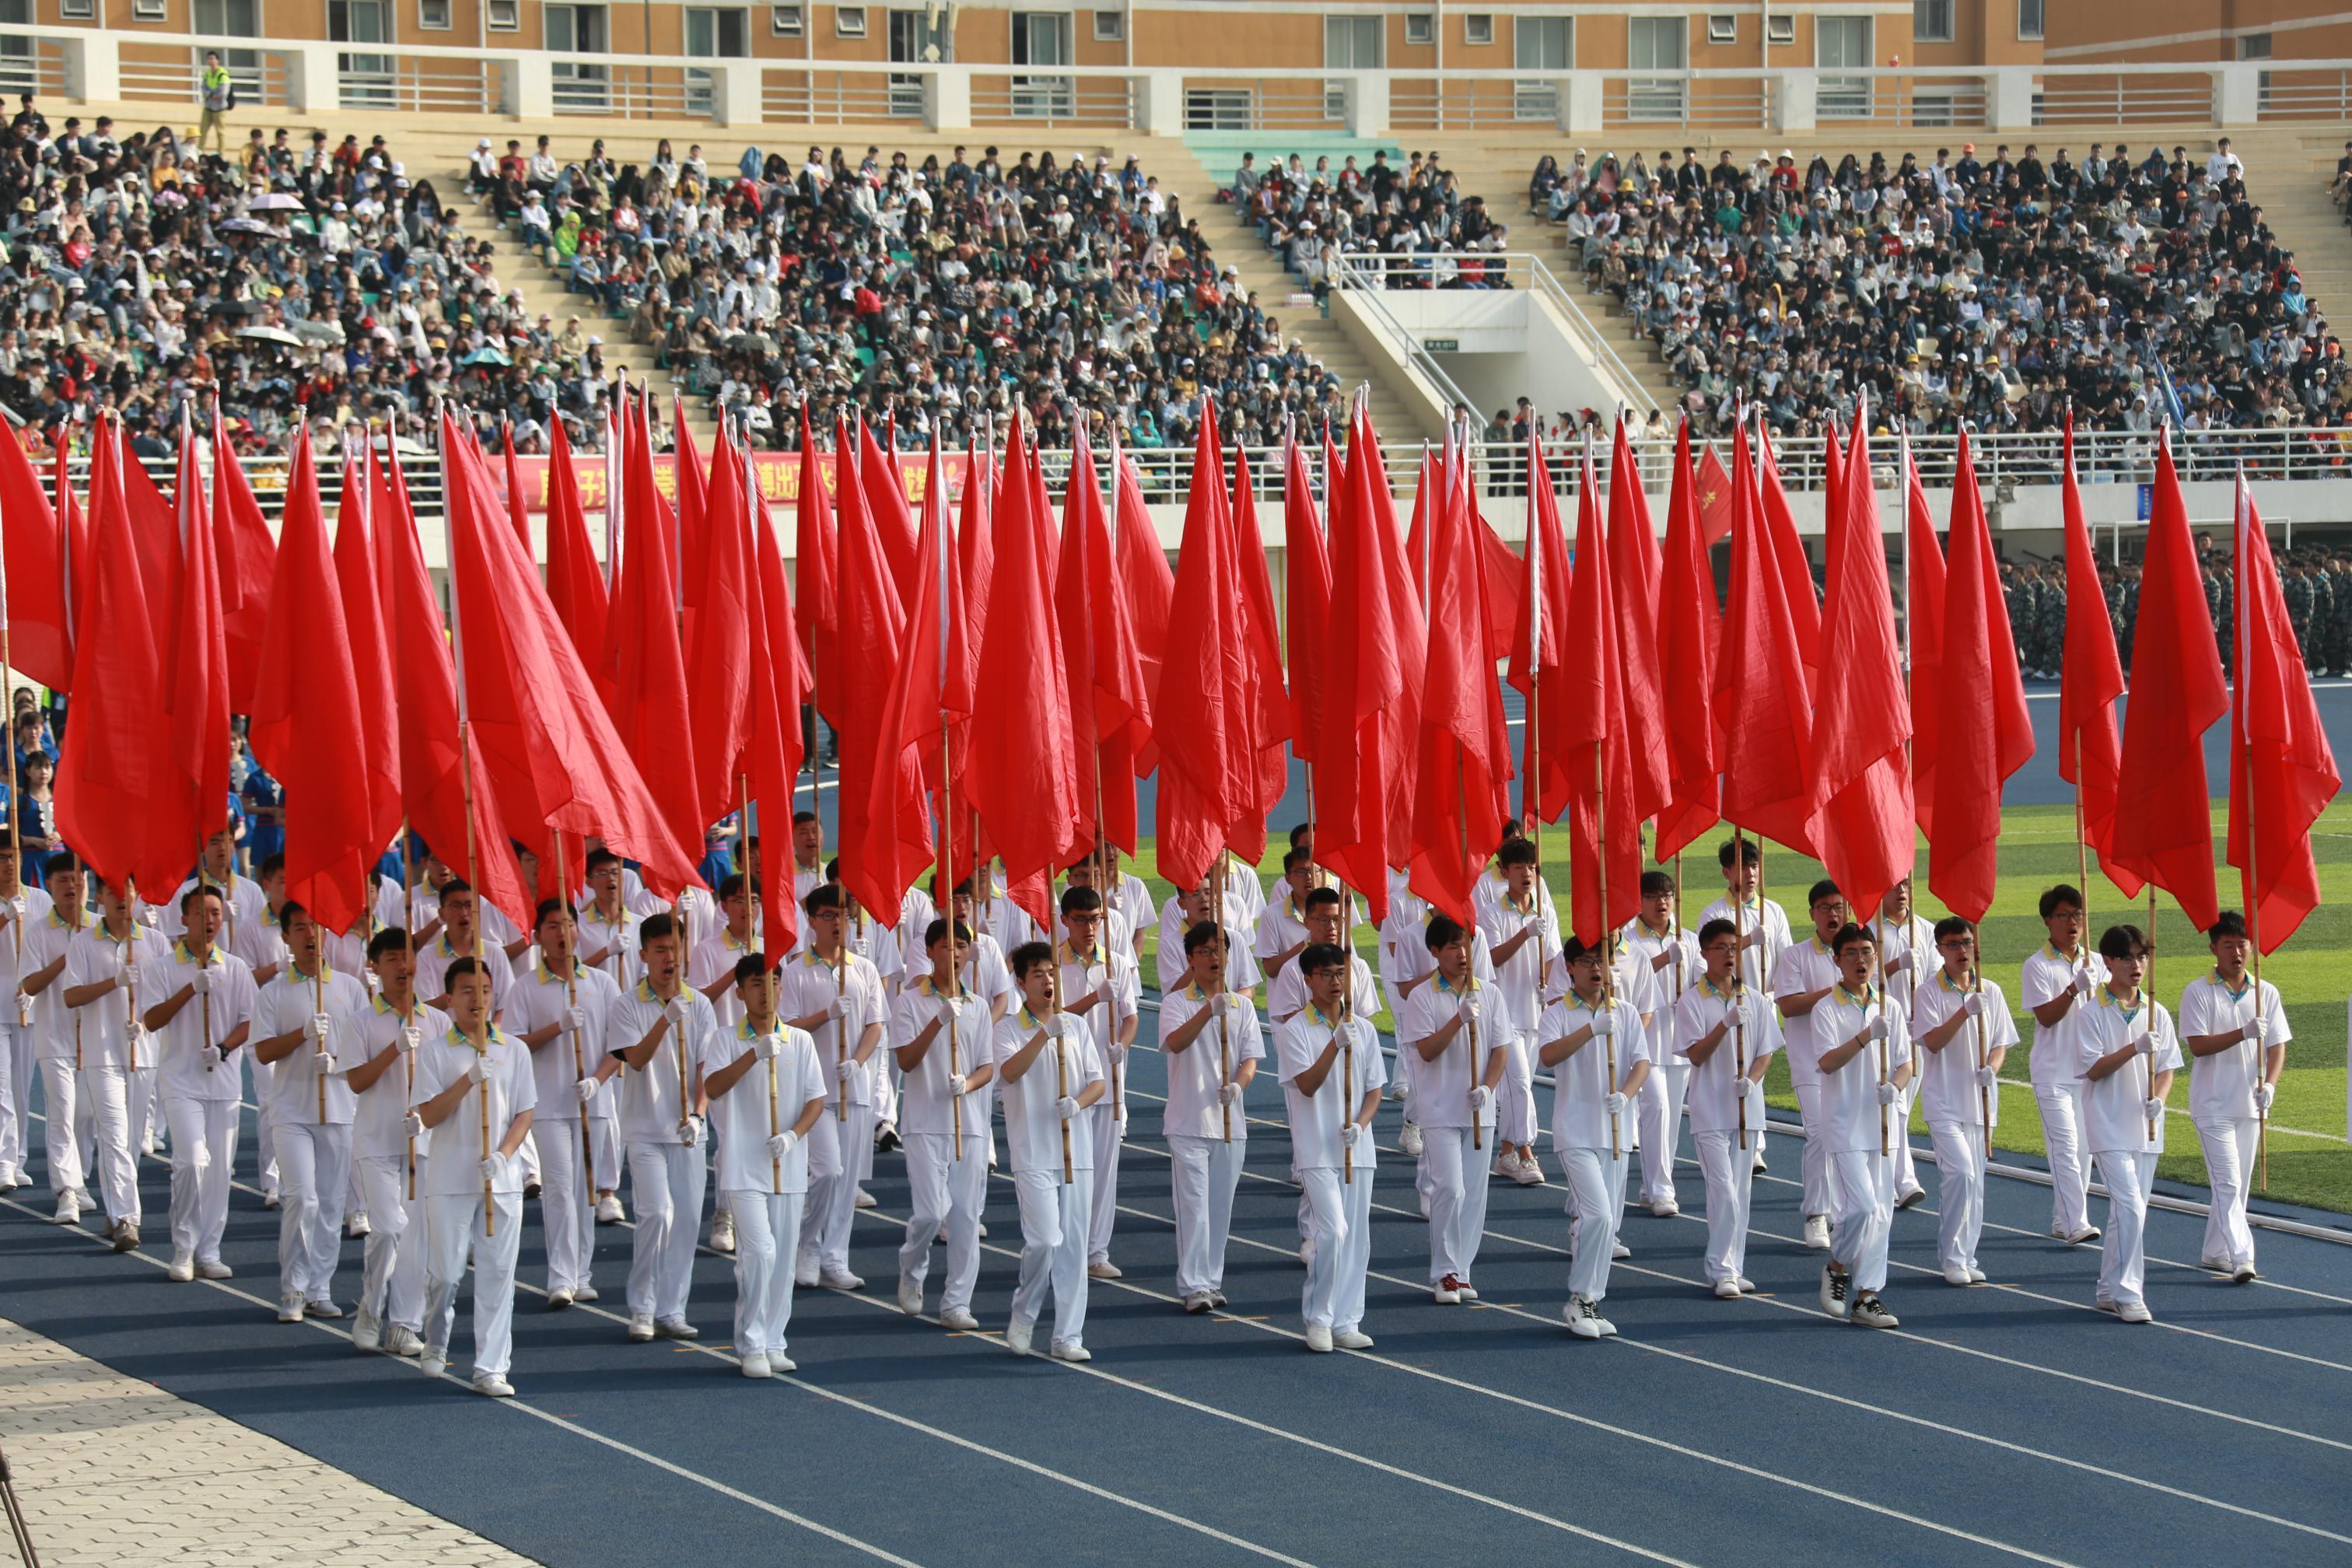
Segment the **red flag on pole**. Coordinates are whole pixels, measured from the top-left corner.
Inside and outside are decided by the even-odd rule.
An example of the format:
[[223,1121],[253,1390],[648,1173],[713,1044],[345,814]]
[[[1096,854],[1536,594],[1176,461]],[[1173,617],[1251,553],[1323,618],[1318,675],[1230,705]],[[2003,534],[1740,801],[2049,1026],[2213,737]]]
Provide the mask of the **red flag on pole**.
[[1729,536],[1734,523],[1734,494],[1730,477],[1711,444],[1706,445],[1696,468],[1696,509],[1701,526],[1701,543],[1707,550]]
[[[1914,672],[1915,682],[1934,681],[1945,689],[1937,708],[1938,729],[1929,887],[1954,913],[1980,922],[1995,898],[2002,785],[2033,754],[2034,740],[2005,599],[1964,431],[1952,510],[1948,570],[1937,669]],[[1926,548],[1936,549],[1931,532]]]
[[1465,927],[1472,924],[1475,885],[1502,833],[1504,781],[1509,777],[1508,746],[1485,634],[1484,571],[1468,498],[1465,459],[1449,437],[1441,467],[1440,489],[1425,509],[1430,558],[1425,679],[1417,750],[1410,885],[1414,892]]
[[[1936,774],[1939,743],[1940,671],[1945,643],[1946,563],[1906,434],[1902,445],[1906,577],[1905,608],[1909,644],[1913,784],[1919,827],[1932,841],[1935,837]],[[1959,437],[1964,484],[1973,491],[1974,479],[1964,430]],[[1962,481],[1956,481],[1953,500],[1955,530],[1961,502]]]
[[1748,830],[1811,854],[1815,795],[1812,782],[1812,710],[1793,616],[1784,597],[1784,583],[1761,512],[1762,505],[1743,424],[1735,433],[1732,472],[1735,510],[1730,587],[1716,684],[1721,729],[1722,816]]
[[[549,595],[609,710],[617,692],[603,668],[610,610],[606,583],[593,552],[564,425],[561,418],[552,422],[546,523],[548,537],[546,582]],[[616,504],[608,495],[607,506]]]
[[1615,601],[1624,590],[1612,582],[1615,545],[1605,531],[1624,519],[1612,515],[1604,525],[1589,440],[1580,464],[1576,562],[1563,640],[1562,708],[1566,710],[1564,764],[1570,785],[1570,846],[1572,932],[1592,947],[1639,911],[1641,849],[1621,633],[1622,620]]
[[994,542],[990,504],[994,482],[993,466],[977,447],[968,445],[960,524],[954,545],[957,579],[951,603],[950,651],[946,706],[960,721],[968,720],[975,706],[975,689],[983,627],[980,617],[986,605],[994,564]]
[[1160,872],[1179,889],[1196,889],[1256,798],[1249,657],[1244,642],[1243,593],[1233,559],[1234,532],[1228,521],[1222,448],[1213,405],[1204,403],[1178,558],[1161,682],[1153,707],[1159,726],[1184,742],[1163,755],[1157,797],[1158,852]]
[[805,667],[811,674],[814,704],[829,722],[838,725],[842,710],[837,660],[819,652],[836,628],[837,548],[831,519],[831,507],[805,403],[800,413],[800,474],[795,505],[796,529],[795,569],[799,635]]
[[894,593],[898,596],[902,616],[912,595],[911,584],[917,557],[916,527],[896,462],[894,415],[890,431],[890,450],[885,451],[861,416],[856,426],[858,445],[857,472],[868,517],[872,520]]
[[792,951],[798,935],[799,905],[792,894],[795,885],[790,831],[796,784],[803,762],[803,737],[799,710],[809,688],[775,527],[764,494],[745,479],[751,503],[757,595],[750,626],[751,666],[750,774],[761,827],[758,874],[764,893],[761,902],[763,951],[773,964]]
[[[1069,661],[1071,723],[1082,812],[1092,822],[1097,800],[1101,804],[1100,837],[1132,855],[1137,842],[1137,761],[1151,734],[1149,702],[1137,642],[1118,582],[1089,443],[1081,426],[1066,486],[1064,521],[1055,585],[1057,624]],[[1090,834],[1080,847],[1092,846]]]
[[[182,535],[185,531],[181,508],[191,503],[202,506],[201,494],[167,500],[118,428],[115,437],[121,469],[121,491],[150,602],[175,606],[181,604],[184,592]],[[217,555],[214,571],[207,574],[217,617]],[[183,472],[198,472],[193,459],[184,448],[180,465]],[[172,671],[167,662],[164,668],[168,686]]]
[[[520,480],[512,423],[502,421],[500,428],[507,510],[509,522],[526,555],[534,555],[530,527],[529,501]],[[552,422],[560,428],[562,422],[560,416]]]
[[[751,681],[750,619],[755,596],[748,498],[742,470],[742,457],[722,423],[713,454],[711,478],[704,497],[703,564],[706,577],[694,618],[686,674],[691,715],[690,741],[700,802],[699,821],[705,826],[720,821],[737,807],[748,735]],[[699,851],[704,836],[698,831],[688,847]]]
[[877,910],[896,910],[937,851],[925,795],[927,774],[933,784],[944,784],[941,745],[954,563],[946,527],[943,467],[934,433],[911,576],[900,584],[910,595],[902,652],[893,679],[883,691],[878,762],[867,809],[877,825],[874,862],[852,891]]
[[[628,771],[641,779],[661,815],[669,842],[698,851],[708,822],[696,771],[680,633],[680,605],[672,549],[678,527],[654,485],[648,429],[641,405],[638,420],[632,426],[625,466],[625,537],[622,563],[608,624],[607,668],[614,672],[615,701],[610,712]],[[685,882],[656,885],[650,866],[640,868],[656,896],[670,899],[687,883],[698,881],[690,859]],[[484,725],[484,708],[477,700],[472,711],[478,731]],[[596,828],[564,823],[565,829],[593,833]]]
[[2071,413],[2063,435],[2063,499],[2067,605],[2059,709],[2059,773],[2077,788],[2083,836],[2108,877],[2128,899],[2137,897],[2145,880],[2114,853],[2113,842],[2121,763],[2116,702],[2126,691],[2123,669],[2084,515],[2074,465]]
[[[1660,562],[1654,525],[1622,412],[1615,424],[1607,523],[1616,666],[1624,722],[1612,733],[1612,743],[1624,746],[1632,789],[1632,817],[1619,818],[1612,800],[1609,819],[1612,835],[1622,834],[1632,847],[1636,875],[1630,886],[1638,901],[1639,826],[1666,806],[1670,794],[1668,760],[1664,750],[1649,742],[1665,729],[1656,620]],[[1616,886],[1612,866],[1612,904]]]
[[1285,447],[1285,534],[1286,538],[1285,608],[1293,752],[1304,765],[1314,765],[1324,721],[1325,667],[1328,660],[1328,623],[1331,588],[1328,550],[1317,512],[1303,447],[1293,435]]
[[403,806],[395,692],[383,611],[380,600],[373,535],[377,525],[376,497],[380,492],[376,453],[369,442],[360,469],[346,473],[332,556],[349,644],[355,653],[353,667],[367,777],[368,839],[376,851],[393,841],[398,831]]
[[12,638],[11,658],[15,668],[41,685],[61,690],[70,689],[74,654],[70,614],[67,597],[67,543],[63,530],[19,437],[12,432],[0,431],[0,515],[6,518],[5,532],[0,532],[0,580],[5,586],[0,607]]
[[1760,506],[1759,517],[1781,584],[1781,596],[1802,664],[1808,701],[1818,692],[1821,664],[1821,608],[1808,561],[1797,532],[1766,426],[1758,422],[1755,478]]
[[687,419],[682,395],[673,392],[673,432],[677,556],[671,570],[680,591],[684,611],[698,610],[707,576],[706,554],[708,548],[708,471]]
[[833,650],[845,672],[856,672],[853,686],[861,700],[850,701],[839,729],[839,859],[844,885],[877,917],[896,921],[896,890],[883,887],[898,862],[894,844],[898,826],[887,810],[877,813],[875,802],[877,779],[887,764],[881,701],[863,700],[867,691],[887,693],[896,679],[906,634],[903,605],[866,502],[867,486],[855,470],[841,472],[838,491],[838,622]]
[[2228,711],[2229,700],[2185,506],[2170,451],[2168,428],[2160,433],[2126,722],[2122,742],[2113,843],[2115,858],[2171,894],[2200,930],[2211,925],[2218,915],[2210,798],[2202,743],[2204,732]]
[[[1539,438],[1530,432],[1525,453],[1530,509],[1507,680],[1528,700],[1520,771],[1522,817],[1555,822],[1569,806],[1573,765],[1567,641],[1572,598],[1572,563],[1559,515],[1558,500]],[[1591,519],[1580,517],[1580,530],[1591,525]]]
[[2321,901],[2311,837],[2312,826],[2341,788],[2341,778],[2312,694],[2307,669],[2289,619],[2277,571],[2251,488],[2241,469],[2237,483],[2235,567],[2235,656],[2228,861],[2241,868],[2241,893],[2263,952],[2275,951]]
[[1688,419],[1679,426],[1660,593],[1659,645],[1670,800],[1658,816],[1654,853],[1661,863],[1676,854],[1717,823],[1719,794],[1713,700],[1722,623],[1698,500],[1699,485],[1692,463]]
[[1118,575],[1148,690],[1155,689],[1159,681],[1174,583],[1173,574],[1145,501],[1133,459],[1119,447],[1114,428],[1113,468],[1115,489],[1114,545]]
[[244,476],[215,401],[212,429],[214,465],[211,512],[215,541],[232,710],[247,711],[258,678],[261,643],[266,627],[277,545],[260,507]]
[[1239,589],[1240,631],[1248,701],[1244,710],[1245,754],[1252,782],[1249,801],[1228,839],[1228,845],[1246,864],[1256,865],[1265,853],[1266,820],[1286,792],[1288,774],[1285,744],[1291,733],[1289,700],[1284,684],[1280,631],[1267,567],[1267,555],[1257,519],[1254,484],[1244,447],[1235,447],[1234,501],[1226,519],[1233,534],[1227,555]]
[[[175,537],[184,537],[172,636],[161,670],[169,728],[162,781],[148,816],[159,868],[176,854],[182,866],[193,862],[207,838],[223,828],[228,811],[231,708],[215,549],[191,433],[184,428],[176,489],[180,518]],[[121,459],[137,485],[148,483],[134,456],[125,449]]]

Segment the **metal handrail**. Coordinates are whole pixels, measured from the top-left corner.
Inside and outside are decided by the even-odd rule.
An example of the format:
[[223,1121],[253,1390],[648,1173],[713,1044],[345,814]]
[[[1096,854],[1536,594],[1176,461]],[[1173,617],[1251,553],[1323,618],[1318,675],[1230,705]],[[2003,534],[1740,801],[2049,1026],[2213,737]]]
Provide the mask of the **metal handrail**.
[[1382,299],[1384,289],[1357,269],[1354,258],[1341,253],[1329,256],[1328,276],[1334,289],[1346,289],[1363,304],[1410,371],[1416,372],[1444,397],[1446,409],[1475,406],[1436,360],[1391,312]]

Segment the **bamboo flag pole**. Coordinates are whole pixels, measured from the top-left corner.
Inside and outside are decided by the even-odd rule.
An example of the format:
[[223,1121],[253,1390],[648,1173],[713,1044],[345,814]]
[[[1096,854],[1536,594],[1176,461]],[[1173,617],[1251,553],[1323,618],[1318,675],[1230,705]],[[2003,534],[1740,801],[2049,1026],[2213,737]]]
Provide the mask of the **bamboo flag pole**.
[[[583,1163],[583,1180],[587,1202],[593,1209],[594,1198],[591,1120],[588,1105],[582,1103],[579,1115]],[[570,919],[570,884],[563,847],[563,834],[559,828],[553,834],[560,898],[564,900],[566,917]],[[570,970],[565,978],[568,1010],[577,1011],[577,980],[580,963],[575,930]],[[575,1079],[583,1079],[588,1076],[584,1064],[584,1055],[578,1027],[569,1027],[574,1062]]]
[[[1744,968],[1746,958],[1746,900],[1735,894],[1732,900],[1738,955],[1732,975],[1733,994],[1742,1001],[1734,1031],[1736,1077],[1746,1079]],[[1744,1081],[1735,1085],[1739,1149],[1748,1150],[1748,1100],[1747,1086]],[[1735,824],[1735,867],[1739,868],[1744,880],[1745,849],[1744,832]]]
[[[1596,836],[1601,916],[1601,1000],[1603,1010],[1613,1007],[1613,943],[1609,917],[1608,889],[1608,851],[1603,742],[1596,742],[1593,748],[1596,796]],[[1604,1094],[1617,1093],[1617,1077],[1614,1049],[1612,1030],[1603,1037],[1605,1071]],[[1612,1161],[1622,1157],[1621,1134],[1615,1112],[1610,1115],[1611,1149]]]
[[[316,918],[312,917],[314,940],[318,942],[320,951],[314,959],[313,984],[314,1015],[323,1016],[325,1011],[323,998],[323,980],[326,965],[323,934],[318,931]],[[318,1113],[322,1126],[327,1121],[327,1096],[326,1073],[318,1067],[315,1058],[325,1050],[325,1040],[321,1038],[314,1042],[312,1066],[317,1088]]]
[[[479,889],[478,853],[475,826],[470,732],[465,654],[456,566],[457,559],[454,535],[454,510],[446,501],[450,492],[446,428],[436,409],[436,426],[444,485],[445,558],[448,564],[451,605],[449,626],[458,715],[462,793],[466,821],[466,847],[468,885]],[[478,1103],[482,1156],[487,1159],[491,1151],[488,1081],[478,1087]],[[488,1178],[483,1183],[484,1236],[495,1235],[495,1202]],[[478,902],[470,955],[478,963],[481,960],[481,925]],[[477,1048],[486,1066],[490,1031],[487,1026]]]
[[[1219,988],[1210,1000],[1217,1010],[1220,1087],[1229,1087],[1232,1080],[1231,1051],[1224,989],[1231,977],[1231,958],[1224,931],[1227,862],[1226,855],[1220,850],[1215,868],[1215,915],[1219,927]],[[1221,1094],[1220,1106],[1223,1142],[1232,1143],[1232,1108]]]
[[126,918],[128,928],[123,939],[124,967],[129,978],[125,981],[126,997],[126,1040],[130,1072],[139,1071],[138,1049],[139,1033],[136,980],[137,968],[135,960],[139,933],[137,900],[132,880],[127,877],[123,879],[127,897]]
[[[1988,1055],[1985,1025],[1981,1011],[1982,984],[1981,954],[1979,951],[1972,963],[1973,991],[1980,1007],[1975,1018],[1976,1066],[1979,1072],[1986,1067]],[[1991,1121],[1990,1092],[1979,1080],[1979,1089],[1980,1124],[1984,1140],[1983,1156],[1989,1159]]]
[[[1060,1010],[1060,967],[1053,964],[1049,983],[1049,1004],[1055,1012],[1049,1022],[1055,1043],[1057,1071],[1057,1100],[1066,1099],[1068,1087],[1066,1036],[1062,1033],[1066,1020]],[[1070,1185],[1074,1180],[1071,1135],[1068,1117],[1061,1116],[1060,1126],[1065,1186]]]
[[[943,917],[950,954],[950,1010],[948,1036],[948,1068],[950,1079],[960,1071],[958,1050],[962,996],[961,948],[957,939],[953,859],[953,766],[950,728],[943,717],[940,731],[941,768],[939,810],[940,829],[939,867],[933,892],[944,900]],[[950,634],[952,542],[945,495],[934,498],[940,512],[940,555],[935,566],[939,574],[938,673],[943,706],[948,677],[947,660]],[[964,1118],[963,1095],[950,1094],[954,1160],[963,1156]],[[940,441],[935,429],[932,441],[932,473],[941,472],[938,459]],[[968,472],[965,483],[982,482]]]
[[[415,956],[413,916],[414,907],[410,879],[412,872],[409,852],[411,823],[404,812],[397,840],[402,886],[402,928],[409,973],[413,984]],[[406,1139],[407,1198],[415,1201],[417,1168],[415,1134],[411,1131]],[[413,1051],[403,1051],[405,1066],[405,1087],[409,1103],[414,1104],[415,1062]],[[409,1019],[415,1016],[413,994]]]
[[[1474,1150],[1483,1150],[1483,1137],[1475,1095],[1483,1079],[1478,1044],[1477,1019],[1474,1011],[1468,1017],[1468,1063],[1471,1093],[1474,1099],[1471,1127]],[[1474,964],[1465,969],[1465,994],[1471,1005],[1475,1006],[1476,976]],[[1465,814],[1458,817],[1463,864],[1466,869],[1470,863]],[[1456,749],[1456,804],[1462,800],[1465,770],[1463,758]]]
[[[2257,790],[2246,791],[2247,857],[2242,888],[2250,942],[2254,1018],[2258,1024],[2265,1020],[2261,973],[2263,952],[2260,941],[2259,901],[2252,884],[2258,873]],[[2245,681],[2251,644],[2244,599],[2244,535],[2251,523],[2251,497],[2242,464],[2238,475],[2238,552],[2242,569],[2235,574],[2234,630],[2238,642],[2234,661],[2238,681]],[[2259,1184],[2267,1193],[2267,1136],[2270,1112],[2256,1099]],[[2253,1077],[2258,1087],[2267,1081],[2267,1036],[2258,1031],[2254,1050]],[[2250,719],[2242,718],[2233,727],[2232,748],[2243,742],[2251,748]],[[2246,710],[2242,696],[2237,701],[2242,715]]]

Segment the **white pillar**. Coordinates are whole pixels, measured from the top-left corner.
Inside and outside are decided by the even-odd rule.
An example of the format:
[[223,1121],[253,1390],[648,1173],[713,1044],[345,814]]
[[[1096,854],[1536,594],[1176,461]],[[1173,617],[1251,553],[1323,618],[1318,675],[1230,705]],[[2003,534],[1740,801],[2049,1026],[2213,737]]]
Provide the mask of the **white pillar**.
[[552,62],[544,53],[525,49],[513,56],[509,112],[520,120],[552,119],[554,112]]
[[1818,119],[1818,73],[1811,68],[1776,72],[1767,79],[1771,93],[1775,129],[1784,133],[1811,133],[1816,129]]
[[112,103],[121,101],[120,68],[120,36],[112,32],[79,28],[59,30],[57,37],[63,52],[66,98],[84,103]]
[[1985,92],[1988,130],[2001,132],[2021,132],[2032,128],[2034,88],[2032,67],[2002,67],[1987,73]]
[[1183,75],[1179,69],[1150,69],[1129,79],[1133,129],[1149,135],[1180,136],[1183,129]]
[[932,131],[969,131],[972,125],[971,67],[941,64],[923,75],[923,107],[926,127]]
[[751,59],[735,59],[714,68],[713,110],[715,123],[725,126],[758,124],[763,116],[763,79],[761,64]]
[[1390,130],[1390,102],[1389,78],[1381,73],[1359,72],[1343,79],[1346,110],[1345,125],[1350,137],[1368,138],[1385,136]]
[[1561,131],[1572,134],[1599,133],[1603,128],[1605,79],[1594,72],[1583,72],[1555,80],[1556,100]]
[[2261,83],[2265,66],[2258,62],[2232,62],[2221,65],[2213,70],[2214,122],[2224,127],[2253,125],[2260,118]]
[[289,44],[278,50],[284,71],[286,108],[308,113],[333,113],[341,110],[339,49],[332,43],[310,41]]

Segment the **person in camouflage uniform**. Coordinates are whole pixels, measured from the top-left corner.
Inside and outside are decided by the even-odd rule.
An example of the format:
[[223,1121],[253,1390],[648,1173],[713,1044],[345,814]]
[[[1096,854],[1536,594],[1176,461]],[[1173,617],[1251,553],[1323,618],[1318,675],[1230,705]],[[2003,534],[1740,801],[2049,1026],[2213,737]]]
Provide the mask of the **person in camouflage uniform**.
[[2136,562],[2124,568],[2116,613],[2116,638],[2120,658],[2126,673],[2131,668],[2140,588],[2141,566]]
[[2315,564],[2311,554],[2301,553],[2288,559],[2282,585],[2282,595],[2301,655],[2307,669],[2313,667],[2312,619]]
[[2067,601],[2066,586],[2061,563],[2050,563],[2037,572],[2038,589],[2035,606],[2034,666],[2044,679],[2057,679],[2063,668]]
[[2315,644],[2317,649],[2317,668],[2320,672],[2340,674],[2352,669],[2352,576],[2347,576],[2347,562],[2340,554],[2330,554],[2325,561],[2315,596]]
[[2202,587],[2216,640],[2218,656],[2225,676],[2230,673],[2232,661],[2233,597],[2232,575],[2224,556],[2214,550],[2213,535],[2209,531],[2200,531],[2196,537],[2197,559],[2202,581]]
[[2034,624],[2032,585],[2024,569],[2015,563],[2004,560],[2000,567],[2003,595],[2021,669],[2031,670],[2034,668],[2031,656]]

